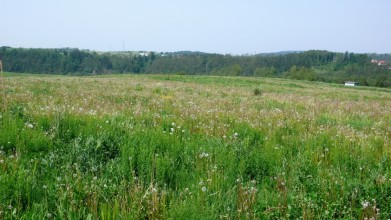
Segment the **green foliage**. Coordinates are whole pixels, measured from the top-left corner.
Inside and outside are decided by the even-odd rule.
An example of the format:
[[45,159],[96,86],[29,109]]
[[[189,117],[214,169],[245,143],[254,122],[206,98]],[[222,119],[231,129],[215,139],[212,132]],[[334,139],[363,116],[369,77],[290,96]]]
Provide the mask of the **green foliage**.
[[285,76],[288,78],[292,79],[301,80],[314,81],[316,76],[314,71],[308,68],[304,67],[291,66],[289,73]]
[[253,76],[264,77],[275,77],[277,76],[277,72],[275,68],[273,67],[263,67],[259,68],[259,67],[255,69]]
[[[363,86],[391,87],[391,81],[389,59],[387,55],[343,53],[337,53],[313,50],[304,52],[298,52],[275,54],[263,54],[251,56],[237,56],[190,52],[163,53],[157,54],[152,52],[147,55],[141,55],[137,52],[98,53],[92,51],[67,48],[59,49],[31,49],[0,47],[0,55],[3,59],[5,71],[14,72],[48,74],[70,74],[83,75],[117,73],[154,73],[199,75],[242,76],[275,77],[287,77],[292,79],[340,83],[347,81],[357,81]],[[388,65],[380,66],[371,63],[370,57],[385,59]]]
[[254,92],[253,92],[255,96],[263,95],[262,94],[262,90],[258,88],[254,89]]

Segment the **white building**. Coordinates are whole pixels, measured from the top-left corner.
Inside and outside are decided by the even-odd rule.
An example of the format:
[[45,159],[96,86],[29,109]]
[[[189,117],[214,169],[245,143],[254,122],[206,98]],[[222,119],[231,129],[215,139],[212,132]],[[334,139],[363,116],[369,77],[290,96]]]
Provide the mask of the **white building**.
[[357,82],[348,81],[343,84],[346,86],[357,86],[360,84]]

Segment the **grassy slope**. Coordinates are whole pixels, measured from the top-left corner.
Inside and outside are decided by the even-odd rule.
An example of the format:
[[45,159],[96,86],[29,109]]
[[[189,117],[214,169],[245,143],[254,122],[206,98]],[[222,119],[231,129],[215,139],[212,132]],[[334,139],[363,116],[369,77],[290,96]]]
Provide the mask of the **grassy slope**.
[[[384,218],[391,216],[391,154],[390,149],[391,89],[351,88],[335,85],[278,79],[256,78],[159,75],[127,75],[92,77],[79,77],[12,75],[7,78],[7,111],[1,113],[0,126],[0,218],[102,218],[198,219],[235,218],[360,218],[376,216]],[[263,91],[261,97],[253,94],[255,87]]]

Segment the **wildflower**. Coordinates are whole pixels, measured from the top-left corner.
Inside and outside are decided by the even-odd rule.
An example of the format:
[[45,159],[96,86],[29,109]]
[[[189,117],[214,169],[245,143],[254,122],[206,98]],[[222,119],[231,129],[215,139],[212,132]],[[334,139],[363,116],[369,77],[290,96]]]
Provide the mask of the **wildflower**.
[[200,158],[209,157],[209,154],[208,153],[202,152],[199,156]]
[[366,201],[362,202],[363,209],[365,209],[371,204],[369,202],[365,200]]
[[201,188],[202,192],[205,192],[207,190],[205,186]]
[[26,122],[25,125],[26,127],[31,129],[34,128],[33,124]]

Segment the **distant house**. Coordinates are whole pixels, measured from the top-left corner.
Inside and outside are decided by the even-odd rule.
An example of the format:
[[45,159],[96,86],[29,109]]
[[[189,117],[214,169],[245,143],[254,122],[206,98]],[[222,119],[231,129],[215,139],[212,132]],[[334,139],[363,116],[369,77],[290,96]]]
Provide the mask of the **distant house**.
[[380,60],[372,59],[371,62],[372,64],[376,64],[380,66],[385,65],[386,62],[384,60]]
[[357,82],[348,81],[343,84],[346,86],[357,86],[360,84]]
[[140,52],[139,55],[142,56],[149,56],[150,54],[150,52]]
[[384,60],[380,60],[378,63],[379,67],[381,65],[385,65],[385,61]]

